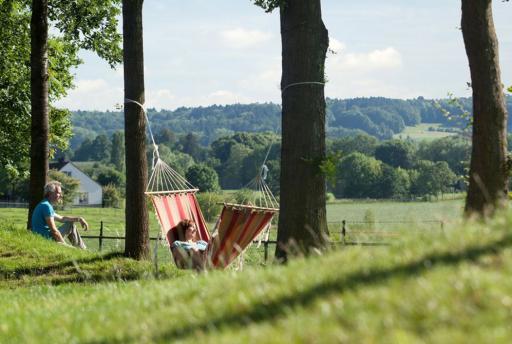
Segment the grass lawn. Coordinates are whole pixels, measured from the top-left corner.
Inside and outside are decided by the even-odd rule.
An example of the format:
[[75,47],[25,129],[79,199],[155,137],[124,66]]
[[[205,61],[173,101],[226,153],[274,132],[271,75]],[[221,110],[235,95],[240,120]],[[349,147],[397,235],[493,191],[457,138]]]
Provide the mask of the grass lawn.
[[20,227],[1,224],[0,233],[0,343],[62,343],[79,342],[102,343],[166,343],[171,342],[248,343],[266,342],[277,343],[317,342],[376,343],[510,343],[512,339],[512,214],[508,213],[487,224],[447,224],[443,235],[406,232],[389,247],[347,247],[307,259],[296,259],[285,266],[251,267],[242,272],[214,271],[201,274],[176,270],[172,265],[160,266],[159,278],[155,278],[153,265],[126,259],[113,254],[105,255],[65,248],[31,235]]
[[[441,220],[445,223],[453,219],[459,218],[462,213],[463,199],[453,199],[444,201],[430,202],[362,201],[339,200],[335,202],[327,204],[327,214],[332,240],[340,240],[341,221],[346,220],[350,240],[363,241],[379,241],[391,238],[362,233],[367,230],[378,231],[395,231],[403,229],[414,229],[438,232],[441,227]],[[83,232],[84,235],[98,236],[100,232],[100,223],[103,222],[104,235],[123,237],[125,232],[124,225],[124,209],[106,208],[74,208],[58,211],[62,215],[83,215],[89,223],[91,229],[87,232]],[[27,209],[18,208],[0,208],[0,223],[8,223],[21,224],[26,222]],[[258,248],[253,246],[249,248],[245,257],[249,264],[265,264],[263,247]],[[124,251],[124,240],[103,240],[103,251]],[[159,263],[167,263],[170,259],[168,249],[163,245],[157,245],[154,240],[151,244],[152,251],[156,246]],[[159,226],[152,210],[150,210],[150,236],[157,237],[159,230]],[[94,251],[99,249],[98,239],[85,239],[88,248]],[[275,239],[276,235],[275,224],[270,234],[270,239]],[[269,245],[269,258],[275,249],[274,245]],[[368,218],[373,219],[374,223],[368,223]],[[208,228],[213,228],[215,223],[211,223]]]
[[[406,126],[403,132],[398,133],[393,136],[394,138],[403,139],[409,138],[416,141],[429,140],[433,140],[441,138],[448,136],[455,135],[455,133],[447,132],[435,130],[441,128],[441,123],[421,123],[415,126]],[[428,130],[432,127],[434,130]]]

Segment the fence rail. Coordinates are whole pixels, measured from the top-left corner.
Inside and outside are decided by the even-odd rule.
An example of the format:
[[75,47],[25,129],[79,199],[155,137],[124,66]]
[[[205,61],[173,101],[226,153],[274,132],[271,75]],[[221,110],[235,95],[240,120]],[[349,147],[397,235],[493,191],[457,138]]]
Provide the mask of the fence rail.
[[[335,246],[340,244],[350,246],[354,245],[365,246],[378,246],[389,245],[390,241],[383,241],[382,239],[388,240],[398,238],[400,233],[392,230],[358,229],[350,229],[348,226],[352,224],[357,225],[366,224],[372,227],[382,224],[417,224],[421,223],[438,224],[441,231],[444,231],[444,222],[440,220],[406,221],[349,221],[343,220],[340,222],[327,222],[331,226],[339,226],[339,240],[331,240],[331,244]],[[100,220],[100,226],[99,235],[82,235],[82,238],[91,239],[98,239],[98,245],[99,251],[102,251],[104,240],[125,240],[124,236],[104,235],[104,222]],[[267,262],[269,253],[269,245],[276,245],[278,240],[254,240],[253,243],[261,243],[264,248],[264,261]],[[366,240],[349,240],[351,235],[366,236]],[[150,237],[150,241],[159,241],[164,240],[160,235],[157,237]],[[368,241],[368,236],[374,239]],[[335,234],[332,232],[331,237]]]

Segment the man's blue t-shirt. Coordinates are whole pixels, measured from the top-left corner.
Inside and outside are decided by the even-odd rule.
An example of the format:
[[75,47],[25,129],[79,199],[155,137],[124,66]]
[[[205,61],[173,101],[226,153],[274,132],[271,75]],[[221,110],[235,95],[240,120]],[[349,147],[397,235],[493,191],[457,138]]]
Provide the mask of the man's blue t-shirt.
[[53,238],[50,232],[49,226],[47,225],[46,220],[47,217],[55,217],[55,212],[52,205],[47,199],[43,199],[35,208],[32,217],[32,231],[45,237],[49,239]]

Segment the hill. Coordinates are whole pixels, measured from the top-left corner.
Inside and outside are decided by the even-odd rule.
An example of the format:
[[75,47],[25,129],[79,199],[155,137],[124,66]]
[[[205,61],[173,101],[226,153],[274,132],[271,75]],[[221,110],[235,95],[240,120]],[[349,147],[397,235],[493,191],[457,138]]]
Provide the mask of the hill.
[[[379,97],[370,98],[340,99],[327,99],[326,126],[328,137],[338,137],[365,132],[381,139],[388,139],[404,130],[406,126],[412,126],[422,123],[440,123],[446,127],[462,128],[466,125],[467,119],[460,115],[471,110],[471,98],[431,100],[420,97],[415,99],[404,100]],[[154,133],[159,133],[164,127],[178,134],[193,132],[199,135],[202,145],[208,145],[217,138],[239,132],[247,132],[280,131],[280,106],[272,103],[250,104],[216,105],[192,108],[182,107],[175,110],[158,110],[149,108],[148,113]],[[70,143],[74,149],[86,138],[93,139],[99,134],[111,135],[115,131],[123,129],[123,117],[122,112],[77,111],[72,113],[72,120],[74,136]],[[512,113],[512,97],[507,97],[509,113]]]
[[[368,342],[507,343],[512,340],[510,325],[512,321],[512,237],[509,230],[512,224],[511,213],[485,225],[471,224],[446,227],[444,234],[404,234],[393,245],[378,248],[348,247],[305,260],[300,258],[284,266],[270,266],[266,268],[249,268],[243,272],[217,271],[200,274],[178,272],[171,267],[158,279],[154,279],[149,263],[134,262],[114,255],[101,257],[95,254],[66,249],[32,236],[24,230],[3,224],[0,233],[0,342],[27,343],[51,343],[88,342],[100,343],[161,342],[274,342]],[[81,278],[53,279],[48,277],[65,273]]]

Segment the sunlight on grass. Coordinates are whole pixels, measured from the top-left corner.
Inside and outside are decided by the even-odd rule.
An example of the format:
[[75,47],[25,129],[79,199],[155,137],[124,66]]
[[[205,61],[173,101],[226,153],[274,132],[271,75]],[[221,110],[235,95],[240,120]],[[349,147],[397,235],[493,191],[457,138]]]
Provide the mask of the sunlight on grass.
[[[122,274],[114,278],[78,283],[65,283],[55,286],[47,285],[52,280],[39,280],[36,271],[28,272],[24,277],[35,281],[27,287],[0,287],[0,341],[69,343],[74,342],[196,342],[203,339],[212,342],[463,342],[510,342],[512,317],[512,236],[508,229],[512,224],[512,216],[508,215],[486,224],[451,224],[437,234],[404,232],[392,245],[384,247],[348,247],[308,259],[296,259],[286,266],[252,267],[243,272],[212,271],[198,275],[190,272],[162,274],[159,280],[154,279],[150,264],[113,257],[96,260],[91,268],[84,261],[97,259],[99,255],[75,250],[54,250],[49,243],[39,240],[29,241],[30,247],[38,252],[24,250],[22,244],[30,233],[18,233],[16,227],[0,231],[0,254],[4,257],[7,251],[26,262],[18,265],[5,265],[2,257],[1,266],[3,285],[20,277],[10,273],[29,264],[34,267],[72,260],[83,260],[78,266],[93,273],[112,275],[110,260],[136,275],[125,279]],[[68,267],[62,267],[52,273],[63,275]]]

